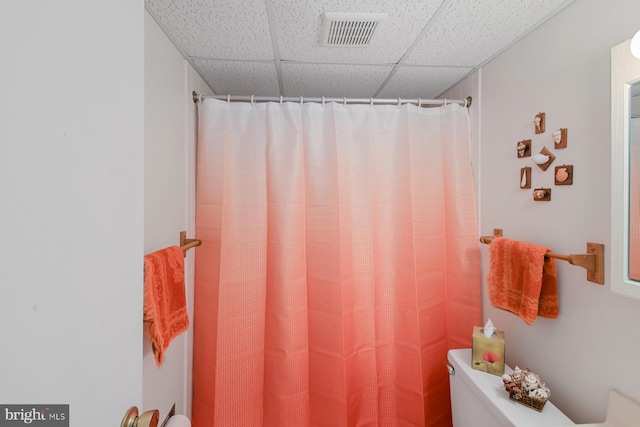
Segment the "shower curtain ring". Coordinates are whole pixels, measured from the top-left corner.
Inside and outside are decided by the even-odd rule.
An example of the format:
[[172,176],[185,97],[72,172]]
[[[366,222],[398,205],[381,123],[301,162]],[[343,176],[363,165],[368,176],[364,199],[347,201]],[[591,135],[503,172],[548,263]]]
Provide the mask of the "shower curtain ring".
[[201,104],[203,102],[203,98],[202,93],[198,95],[198,99]]
[[345,106],[346,108],[347,101],[346,97],[343,97],[343,106]]
[[303,102],[303,96],[300,96],[300,106],[304,106],[303,105],[304,100]]
[[420,109],[421,105],[421,101],[422,103],[421,98],[418,98],[418,106]]
[[371,97],[370,100],[370,106],[372,107],[374,106],[373,97]]
[[444,98],[443,107],[446,107],[447,105],[447,100],[448,99]]
[[230,103],[231,101],[231,97],[229,93],[227,97],[227,102]]
[[398,101],[398,102],[397,106],[400,107],[401,105],[401,99],[399,96]]
[[254,105],[255,105],[254,96],[255,95],[251,95],[251,104]]
[[325,98],[326,97],[322,96],[322,105],[325,106]]
[[283,101],[283,96],[280,96],[280,104],[282,107]]

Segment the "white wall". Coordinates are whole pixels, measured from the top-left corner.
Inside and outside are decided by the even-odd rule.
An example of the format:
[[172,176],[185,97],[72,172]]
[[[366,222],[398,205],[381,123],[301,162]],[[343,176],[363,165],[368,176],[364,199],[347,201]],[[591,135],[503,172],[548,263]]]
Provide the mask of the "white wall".
[[[481,69],[479,98],[480,118],[474,129],[480,133],[480,200],[481,234],[490,235],[494,228],[502,228],[506,237],[543,245],[563,254],[585,253],[587,240],[610,245],[610,48],[633,35],[640,27],[640,2],[633,0],[602,1],[598,0],[579,0]],[[607,282],[604,287],[587,281],[585,270],[557,260],[560,307],[558,320],[538,319],[531,327],[515,316],[491,306],[485,291],[483,304],[484,318],[491,318],[506,335],[506,359],[509,364],[532,368],[551,386],[553,402],[577,423],[604,421],[608,390],[614,388],[640,401],[640,371],[636,367],[640,351],[640,301],[624,298],[611,292]],[[553,151],[557,158],[549,170],[543,174],[531,161],[516,158],[516,142],[523,139],[533,139],[533,153],[545,146],[553,147],[550,132],[561,127],[568,128],[568,148]],[[548,202],[532,202],[532,190],[519,189],[519,169],[525,166],[532,166],[534,187],[552,187],[552,200]],[[574,184],[570,186],[553,186],[553,168],[563,163],[574,165]],[[546,112],[546,132],[537,136],[533,131],[533,118],[539,112]],[[484,277],[488,270],[488,246],[482,246]]]
[[[148,253],[179,243],[179,231],[187,231],[187,237],[192,237],[195,229],[195,177],[196,107],[191,98],[191,91],[206,94],[212,93],[208,87],[168,39],[149,14],[145,12],[145,137],[144,252]],[[159,409],[161,421],[175,402],[178,414],[191,415],[192,379],[193,295],[193,264],[197,248],[189,251],[186,260],[186,283],[190,329],[173,340],[167,351],[165,361],[160,369],[156,365],[148,337],[144,335],[144,346],[143,405],[145,409]]]
[[0,88],[0,332],[2,343],[0,354],[0,404],[70,404],[71,425],[118,425],[128,407],[142,403],[142,348],[143,164],[143,2],[70,0],[63,2],[40,1],[0,3],[0,34],[2,57]]

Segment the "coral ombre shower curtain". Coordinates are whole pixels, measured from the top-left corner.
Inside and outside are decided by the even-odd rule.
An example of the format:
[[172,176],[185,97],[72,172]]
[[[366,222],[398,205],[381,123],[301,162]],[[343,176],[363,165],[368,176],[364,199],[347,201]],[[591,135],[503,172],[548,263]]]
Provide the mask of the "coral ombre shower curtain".
[[443,366],[448,348],[471,346],[472,326],[480,324],[481,299],[478,233],[469,144],[468,113],[455,103],[439,108],[299,103],[231,103],[207,98],[199,107],[196,231],[204,243],[197,253],[194,321],[193,422],[195,427],[412,426],[445,426],[451,423],[447,369]]
[[640,118],[631,118],[629,122],[629,136],[630,140],[629,145],[629,223],[629,269],[628,273],[630,278],[636,280],[640,279]]

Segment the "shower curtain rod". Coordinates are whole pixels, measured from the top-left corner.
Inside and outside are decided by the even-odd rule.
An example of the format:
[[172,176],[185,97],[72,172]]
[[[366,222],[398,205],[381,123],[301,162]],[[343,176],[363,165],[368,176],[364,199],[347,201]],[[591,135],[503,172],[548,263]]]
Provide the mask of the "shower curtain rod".
[[417,98],[413,99],[391,98],[357,98],[319,97],[284,97],[264,96],[226,95],[205,95],[199,94],[193,91],[192,96],[194,103],[202,102],[203,99],[210,98],[232,102],[248,102],[252,103],[259,102],[297,102],[302,103],[306,102],[319,103],[333,102],[347,104],[395,104],[399,105],[404,104],[415,104],[420,107],[424,105],[446,105],[450,103],[456,103],[466,107],[470,107],[472,100],[471,95],[464,99],[425,99]]

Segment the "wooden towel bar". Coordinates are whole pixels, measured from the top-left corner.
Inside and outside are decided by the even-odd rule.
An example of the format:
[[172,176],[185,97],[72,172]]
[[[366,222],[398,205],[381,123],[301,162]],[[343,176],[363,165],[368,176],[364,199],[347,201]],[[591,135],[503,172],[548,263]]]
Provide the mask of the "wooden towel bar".
[[[556,259],[567,261],[571,264],[585,268],[587,271],[587,280],[591,282],[604,285],[604,244],[600,244],[587,242],[587,254],[575,254],[565,255],[557,253],[551,251],[547,252],[545,256]],[[484,244],[490,244],[493,239],[497,237],[502,237],[502,229],[494,229],[494,236],[480,236],[480,242]]]
[[187,239],[186,236],[186,231],[182,231],[181,233],[180,231],[180,248],[181,248],[183,252],[185,257],[186,257],[186,252],[190,249],[201,245],[202,241],[199,239]]

